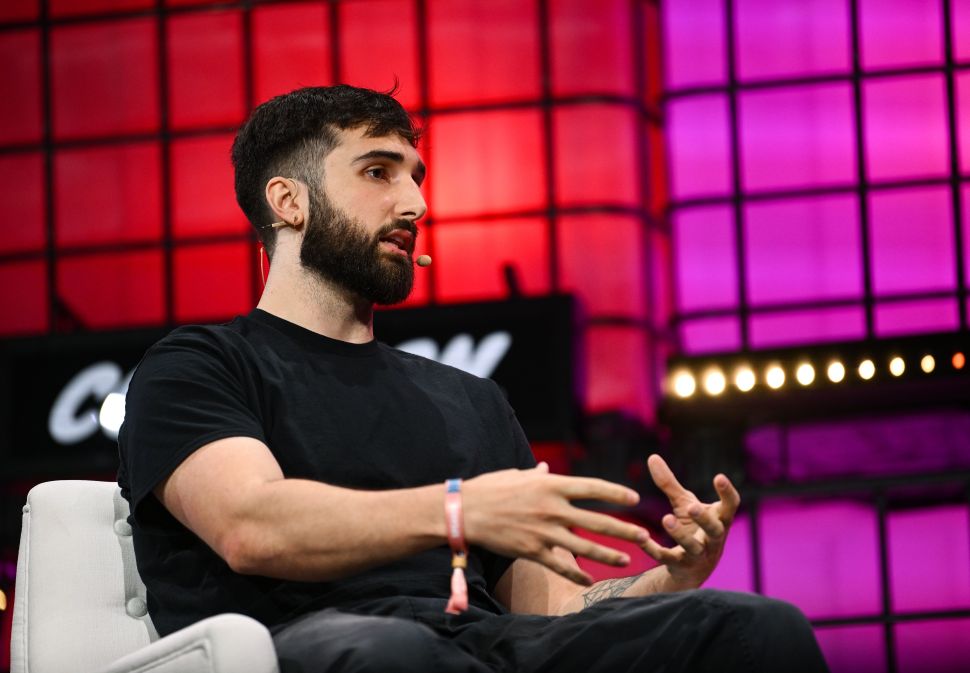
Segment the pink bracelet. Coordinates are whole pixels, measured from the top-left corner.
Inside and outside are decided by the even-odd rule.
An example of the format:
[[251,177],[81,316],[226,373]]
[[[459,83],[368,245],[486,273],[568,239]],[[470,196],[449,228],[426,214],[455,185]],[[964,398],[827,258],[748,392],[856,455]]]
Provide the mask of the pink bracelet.
[[445,610],[449,614],[459,614],[468,609],[468,598],[467,585],[464,570],[467,566],[467,560],[468,550],[464,535],[462,502],[461,495],[461,479],[448,479],[446,483],[445,510],[447,539],[452,552],[452,562],[451,595]]

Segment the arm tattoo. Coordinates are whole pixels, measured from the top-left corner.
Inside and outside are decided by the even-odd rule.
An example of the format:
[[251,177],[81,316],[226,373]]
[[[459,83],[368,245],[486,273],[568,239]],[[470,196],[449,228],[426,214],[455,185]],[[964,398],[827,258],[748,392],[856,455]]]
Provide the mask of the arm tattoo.
[[640,577],[639,575],[601,581],[595,584],[587,591],[582,594],[584,602],[584,608],[603,600],[623,595],[629,587],[633,585]]

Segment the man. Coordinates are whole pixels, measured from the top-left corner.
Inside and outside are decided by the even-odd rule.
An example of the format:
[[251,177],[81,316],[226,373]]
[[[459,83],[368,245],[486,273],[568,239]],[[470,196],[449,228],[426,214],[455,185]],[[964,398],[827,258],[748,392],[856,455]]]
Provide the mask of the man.
[[[225,325],[177,328],[146,354],[131,383],[119,441],[122,459],[119,481],[131,504],[136,556],[155,625],[163,635],[212,614],[230,611],[251,615],[270,627],[283,671],[428,671],[825,670],[807,621],[791,606],[756,597],[693,590],[713,571],[740,500],[724,474],[714,479],[719,501],[705,505],[681,487],[659,455],[649,457],[651,475],[673,504],[663,523],[678,546],[663,548],[640,527],[572,506],[576,498],[631,506],[638,494],[602,480],[551,475],[544,463],[536,466],[522,431],[495,384],[376,343],[372,331],[372,305],[400,302],[411,291],[416,223],[427,210],[419,188],[426,170],[416,150],[417,133],[404,109],[388,95],[346,86],[301,89],[261,105],[242,128],[233,146],[237,199],[263,240],[273,265],[257,309]],[[594,584],[575,562],[575,554],[622,567],[628,556],[575,535],[574,526],[635,542],[662,565],[642,575]],[[446,481],[465,479],[449,498],[467,542],[467,608],[452,572],[448,540],[461,532],[445,524]]]

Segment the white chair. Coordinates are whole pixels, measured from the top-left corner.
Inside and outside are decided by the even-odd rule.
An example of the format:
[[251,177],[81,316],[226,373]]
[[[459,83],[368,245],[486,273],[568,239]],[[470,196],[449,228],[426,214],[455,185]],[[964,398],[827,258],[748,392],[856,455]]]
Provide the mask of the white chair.
[[228,613],[207,619],[160,639],[147,613],[145,588],[137,573],[128,516],[129,508],[115,483],[88,481],[57,481],[40,484],[30,491],[25,505],[17,569],[11,651],[11,673],[279,673],[271,636],[265,626],[246,616]]

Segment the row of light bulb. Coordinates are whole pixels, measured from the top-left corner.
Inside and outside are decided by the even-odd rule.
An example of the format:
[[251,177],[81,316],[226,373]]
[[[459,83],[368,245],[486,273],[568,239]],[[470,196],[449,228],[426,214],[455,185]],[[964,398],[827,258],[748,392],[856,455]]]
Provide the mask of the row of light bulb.
[[[717,367],[710,367],[701,374],[701,386],[708,395],[718,396],[727,390],[728,381],[724,371]],[[690,398],[697,390],[697,379],[689,370],[678,370],[671,375],[671,388],[675,396],[682,398]],[[750,392],[757,385],[757,375],[750,366],[741,366],[733,374],[733,384],[741,392]],[[785,370],[780,364],[772,364],[765,369],[763,375],[764,383],[773,390],[781,389],[788,379]],[[816,381],[816,368],[809,362],[801,362],[795,369],[795,380],[802,386],[809,386]],[[834,360],[827,365],[825,373],[829,381],[840,384],[845,378],[848,370],[842,361]],[[861,380],[870,380],[876,375],[876,363],[871,359],[864,359],[857,365],[856,372]],[[895,356],[888,362],[888,370],[893,377],[901,377],[906,370],[906,362],[901,356]],[[920,367],[924,373],[932,373],[936,367],[936,361],[933,355],[927,354],[920,359]],[[962,352],[956,352],[950,360],[954,369],[963,369],[967,360]]]

